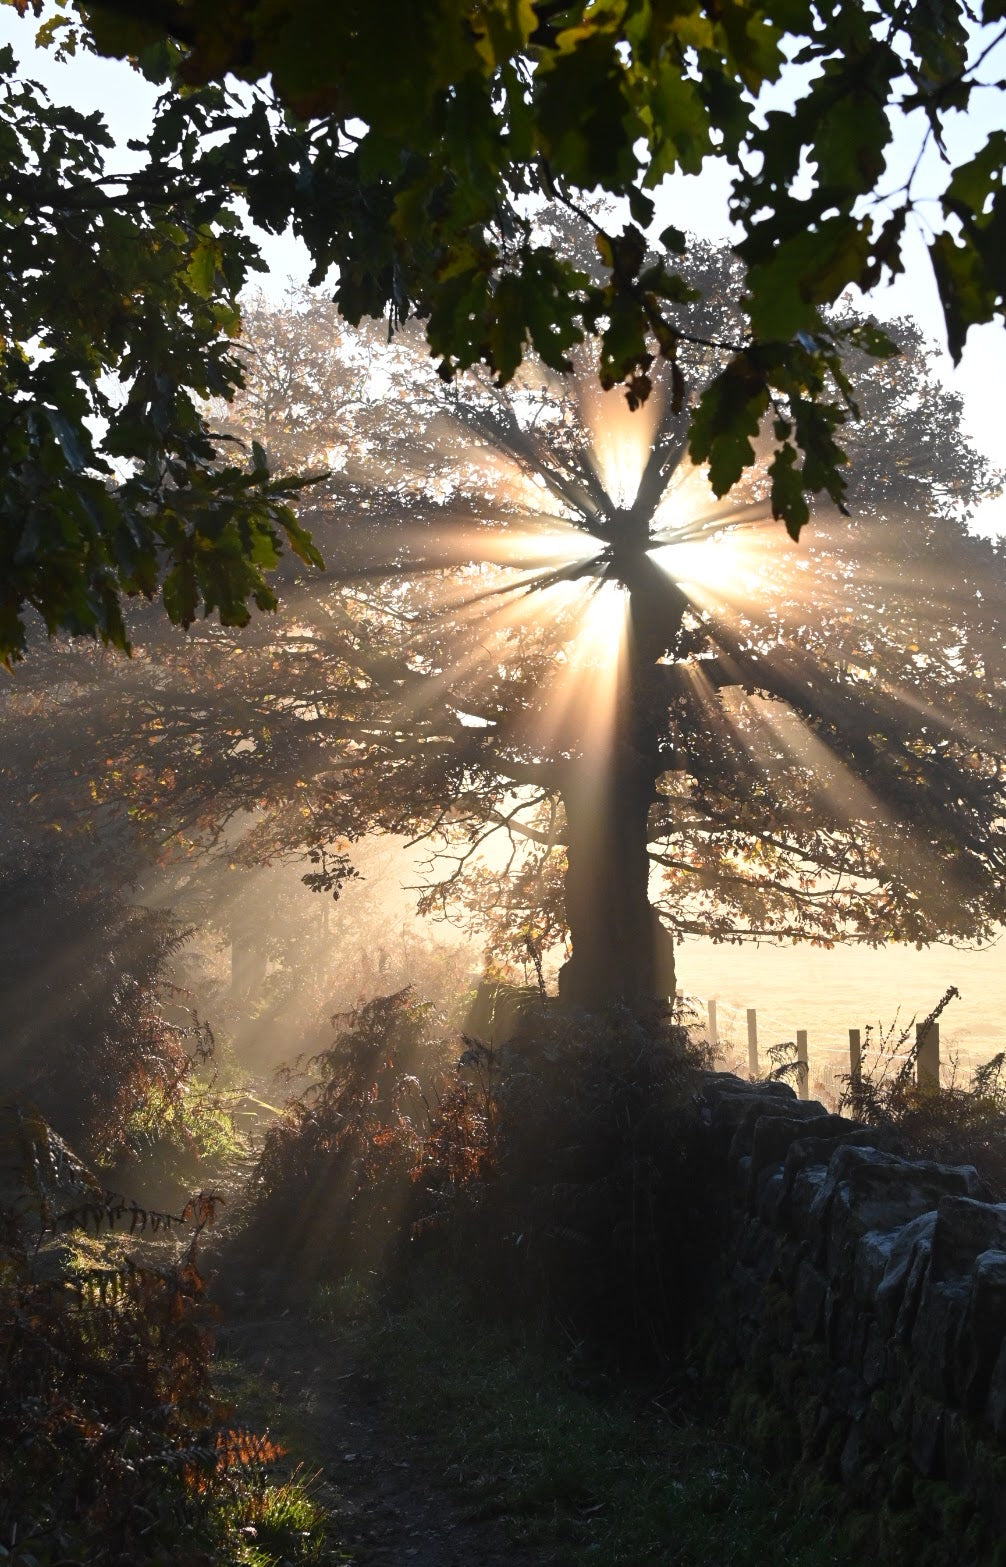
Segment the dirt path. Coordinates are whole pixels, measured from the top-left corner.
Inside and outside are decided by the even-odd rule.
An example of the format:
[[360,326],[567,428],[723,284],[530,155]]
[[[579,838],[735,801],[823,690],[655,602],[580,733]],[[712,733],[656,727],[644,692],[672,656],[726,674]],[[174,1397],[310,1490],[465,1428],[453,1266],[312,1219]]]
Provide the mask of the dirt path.
[[223,1392],[237,1401],[237,1419],[253,1427],[267,1421],[288,1450],[288,1464],[319,1472],[312,1494],[335,1515],[348,1562],[355,1567],[543,1567],[555,1557],[530,1554],[510,1543],[504,1521],[466,1519],[461,1489],[448,1487],[415,1438],[400,1428],[392,1395],[358,1367],[352,1346],[339,1341],[337,1329],[320,1329],[294,1310],[278,1315],[244,1318],[230,1314],[220,1336]]

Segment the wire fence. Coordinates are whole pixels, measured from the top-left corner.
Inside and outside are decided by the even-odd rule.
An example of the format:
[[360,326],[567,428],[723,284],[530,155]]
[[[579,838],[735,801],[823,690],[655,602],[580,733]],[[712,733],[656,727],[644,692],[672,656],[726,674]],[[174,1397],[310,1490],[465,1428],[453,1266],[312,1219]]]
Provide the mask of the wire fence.
[[[844,1028],[831,1016],[817,1019],[817,1029],[802,1027],[770,1006],[754,1008],[723,997],[705,999],[678,994],[682,1018],[695,1038],[711,1046],[718,1066],[749,1078],[784,1069],[787,1080],[806,1097],[819,1100],[830,1109],[837,1108],[852,1075],[870,1070],[882,1054],[888,1072],[896,1072],[912,1055],[919,1055],[919,1068],[933,1086],[968,1085],[985,1056],[975,1052],[953,1031],[946,1032],[941,1040],[938,1022],[925,1029],[914,1018],[859,1028]],[[799,1061],[807,1063],[801,1080]]]

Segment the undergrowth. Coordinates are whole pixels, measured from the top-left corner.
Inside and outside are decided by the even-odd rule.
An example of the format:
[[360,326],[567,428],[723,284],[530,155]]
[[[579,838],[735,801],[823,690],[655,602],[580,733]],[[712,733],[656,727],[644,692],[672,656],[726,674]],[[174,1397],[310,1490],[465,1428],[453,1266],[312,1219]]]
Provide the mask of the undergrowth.
[[[1002,1052],[974,1070],[970,1083],[958,1081],[956,1075],[936,1092],[918,1083],[919,1044],[914,1022],[903,1028],[897,1025],[865,1031],[861,1077],[857,1080],[847,1079],[841,1102],[842,1110],[867,1124],[893,1132],[903,1153],[947,1163],[972,1163],[986,1182],[993,1200],[1006,1201],[1006,1052]],[[957,991],[952,986],[920,1026],[922,1032],[935,1022]]]
[[333,1045],[313,1062],[315,1077],[268,1133],[256,1175],[258,1210],[252,1249],[276,1246],[282,1255],[284,1288],[373,1269],[392,1281],[407,1276],[414,1260],[434,1252],[445,1269],[472,1280],[502,1313],[537,1316],[557,1337],[584,1342],[587,1353],[628,1367],[673,1359],[701,1297],[716,1239],[695,1097],[700,1060],[683,1030],[663,1022],[645,1024],[620,1008],[601,1018],[531,1004],[506,1046],[463,1035],[461,1052],[437,1031],[438,1018],[407,991],[373,1001],[345,1020]]
[[[215,1394],[211,1374],[213,1309],[208,1304],[199,1263],[199,1240],[216,1212],[213,1195],[195,1197],[179,1214],[152,1211],[104,1192],[40,1116],[5,1111],[3,1201],[0,1212],[0,1561],[12,1567],[162,1567],[181,1561],[196,1567],[227,1563],[239,1567],[307,1567],[327,1561],[323,1517],[296,1482],[276,1487],[268,1476],[278,1451],[267,1437],[232,1427],[228,1409]],[[142,1259],[133,1256],[127,1236],[148,1241]]]
[[494,1071],[492,1161],[482,1182],[467,1186],[453,1218],[459,1249],[483,1289],[525,1320],[536,1314],[547,1328],[584,1347],[584,1353],[629,1370],[674,1360],[703,1297],[719,1235],[695,1095],[704,1058],[690,1044],[685,1031],[663,1019],[641,1021],[623,1008],[600,1016],[534,1008],[526,1011],[509,1044],[495,1052],[476,1042],[462,1059],[489,1099],[488,1072]]
[[[859,1074],[844,1073],[837,1109],[878,1131],[885,1147],[908,1158],[924,1158],[943,1163],[974,1164],[993,1201],[1006,1201],[1006,1050],[973,1069],[969,1082],[962,1079],[954,1059],[942,1073],[938,1092],[933,1084],[919,1081],[920,1039],[959,992],[951,986],[921,1023],[868,1025],[863,1033]],[[794,1042],[788,1040],[769,1049],[772,1068],[768,1077],[797,1089],[800,1070]]]
[[[333,1045],[306,1064],[309,1080],[266,1134],[252,1184],[258,1211],[251,1238],[255,1250],[268,1246],[287,1291],[305,1290],[314,1276],[338,1275],[349,1269],[388,1268],[411,1236],[423,1228],[427,1198],[419,1179],[424,1163],[426,1142],[436,1127],[446,1136],[449,1120],[459,1110],[463,1136],[480,1141],[484,1132],[468,1114],[466,1094],[452,1077],[449,1045],[440,1035],[436,1013],[407,989],[369,1002],[358,1010],[332,1019],[338,1031]],[[452,1170],[459,1173],[466,1161],[475,1169],[482,1149],[452,1147]]]
[[0,987],[4,996],[4,1046],[0,1092],[37,1105],[48,1120],[90,1163],[107,1164],[125,1148],[131,1116],[157,1093],[165,1103],[172,1102],[212,1043],[203,1027],[173,1004],[177,999],[166,979],[168,965],[189,938],[168,913],[139,907],[88,874],[88,868],[57,847],[35,847],[21,859],[0,864]]

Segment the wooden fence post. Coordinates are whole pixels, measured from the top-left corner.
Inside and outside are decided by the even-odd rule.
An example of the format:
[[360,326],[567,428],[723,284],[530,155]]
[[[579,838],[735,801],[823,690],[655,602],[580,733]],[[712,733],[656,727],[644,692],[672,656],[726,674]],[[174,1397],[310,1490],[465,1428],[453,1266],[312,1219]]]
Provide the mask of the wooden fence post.
[[850,1085],[854,1088],[860,1088],[862,1084],[862,1060],[861,1033],[859,1029],[849,1029],[850,1071]]
[[757,1018],[756,1009],[748,1008],[747,1014],[749,1078],[753,1079],[757,1078],[759,1071],[757,1035]]
[[708,999],[707,1004],[708,1026],[708,1042],[711,1050],[714,1054],[717,1052],[719,1043],[717,1021],[717,1004],[715,999]]
[[809,1072],[808,1049],[808,1030],[796,1030],[797,1069],[797,1087],[798,1097],[802,1100],[809,1100]]
[[923,1024],[916,1024],[916,1078],[918,1090],[925,1094],[938,1093],[940,1088],[940,1057],[939,1022],[932,1022],[927,1026]]

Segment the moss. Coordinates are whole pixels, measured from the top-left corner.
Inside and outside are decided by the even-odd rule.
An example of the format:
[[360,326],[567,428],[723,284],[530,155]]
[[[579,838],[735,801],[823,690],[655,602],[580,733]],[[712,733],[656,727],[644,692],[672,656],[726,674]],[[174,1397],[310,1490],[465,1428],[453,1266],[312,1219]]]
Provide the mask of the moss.
[[821,1388],[814,1388],[809,1393],[805,1393],[795,1405],[795,1417],[805,1450],[810,1445],[818,1427],[822,1406]]
[[980,1439],[975,1444],[974,1452],[976,1472],[984,1487],[1006,1495],[1006,1453],[995,1447],[986,1439]]
[[822,1468],[828,1479],[837,1479],[840,1469],[840,1461],[848,1434],[848,1421],[840,1417],[828,1434],[821,1460]]
[[907,1463],[901,1463],[896,1466],[891,1481],[889,1493],[890,1505],[896,1510],[900,1511],[913,1507],[913,1492],[915,1477],[914,1472]]
[[917,1513],[913,1510],[891,1511],[885,1508],[880,1514],[878,1532],[870,1554],[893,1567],[904,1567],[918,1563],[925,1544],[925,1537]]
[[775,1404],[753,1391],[737,1393],[731,1403],[729,1415],[729,1427],[759,1459],[772,1469],[789,1468],[799,1456],[799,1439],[792,1422]]
[[961,1536],[965,1535],[974,1511],[973,1503],[959,1492],[951,1490],[940,1501],[940,1510],[942,1526],[946,1533]]
[[738,1387],[734,1392],[729,1405],[727,1419],[728,1430],[734,1435],[740,1435],[748,1430],[756,1414],[760,1404],[758,1396],[749,1389]]
[[785,1406],[792,1408],[797,1401],[798,1389],[803,1380],[801,1368],[798,1361],[791,1355],[777,1353],[773,1358],[772,1365],[773,1385],[777,1395]]
[[916,1475],[913,1487],[913,1505],[920,1519],[930,1526],[937,1524],[941,1518],[943,1504],[950,1491],[945,1482],[926,1479]]
[[886,1421],[890,1416],[892,1399],[888,1390],[884,1388],[878,1388],[871,1395],[869,1401],[869,1408],[871,1415]]
[[883,1455],[886,1469],[890,1469],[890,1455],[894,1439],[893,1430],[889,1416],[890,1401],[886,1394],[877,1392],[873,1395],[865,1413],[862,1425],[864,1440],[872,1453]]
[[843,1546],[853,1559],[863,1560],[875,1558],[876,1546],[877,1525],[876,1516],[871,1512],[857,1510],[848,1514],[843,1523],[841,1539]]

